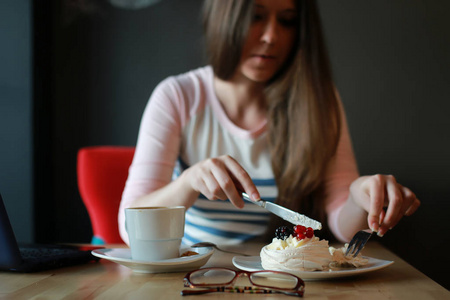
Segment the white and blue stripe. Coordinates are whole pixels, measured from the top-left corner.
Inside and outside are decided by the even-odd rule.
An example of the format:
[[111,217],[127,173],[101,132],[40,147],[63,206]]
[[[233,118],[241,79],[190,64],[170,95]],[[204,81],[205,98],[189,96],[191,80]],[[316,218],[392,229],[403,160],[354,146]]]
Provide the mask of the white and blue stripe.
[[[189,245],[194,243],[206,241],[218,244],[238,244],[258,237],[264,234],[270,217],[270,214],[264,209],[250,202],[246,201],[245,207],[241,209],[234,207],[229,200],[223,201],[219,200],[211,201],[201,195],[192,207],[188,209],[186,213],[185,232],[183,243]],[[273,202],[276,198],[276,187],[273,179],[267,180],[254,180],[263,199]]]

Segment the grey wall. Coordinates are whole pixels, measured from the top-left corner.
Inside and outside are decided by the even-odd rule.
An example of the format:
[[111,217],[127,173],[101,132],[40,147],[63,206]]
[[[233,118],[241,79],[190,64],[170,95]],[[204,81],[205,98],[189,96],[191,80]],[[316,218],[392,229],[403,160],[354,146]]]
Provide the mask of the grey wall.
[[15,232],[22,241],[30,242],[34,237],[33,222],[32,144],[32,107],[31,84],[32,65],[31,4],[29,0],[2,0],[0,4],[0,143],[0,190]]
[[[141,114],[155,85],[164,78],[196,67],[202,64],[202,40],[199,22],[199,10],[201,1],[193,0],[164,0],[152,7],[136,11],[117,9],[97,0],[92,7],[80,7],[58,6],[59,0],[55,2],[56,19],[53,28],[55,32],[51,64],[54,71],[51,86],[53,97],[49,104],[52,111],[51,118],[52,125],[48,146],[53,158],[52,171],[47,181],[51,182],[53,196],[41,204],[49,208],[40,213],[38,218],[41,222],[38,231],[38,237],[51,240],[68,241],[89,241],[91,232],[88,217],[79,196],[76,180],[76,155],[79,148],[84,146],[109,144],[120,145],[135,145]],[[49,214],[54,209],[58,214]]]
[[345,105],[351,133],[361,174],[385,173],[395,175],[400,183],[411,188],[422,202],[422,206],[414,216],[404,219],[393,231],[388,233],[381,241],[399,255],[430,276],[438,278],[449,287],[449,278],[441,267],[433,267],[437,257],[445,257],[445,246],[450,244],[448,213],[450,209],[450,132],[450,98],[448,91],[450,80],[450,1],[402,1],[398,0],[368,1],[349,0],[341,1],[322,0],[320,2],[337,84]]
[[[412,188],[422,201],[422,207],[415,215],[406,219],[380,241],[432,278],[449,287],[448,278],[439,267],[432,263],[435,257],[445,257],[449,226],[445,220],[449,207],[449,122],[447,115],[450,110],[447,92],[450,75],[449,49],[450,45],[450,1],[392,0],[362,1],[352,0],[319,0],[337,84],[345,106],[361,174],[383,173],[396,175],[400,183]],[[85,6],[80,9],[61,5],[62,1],[54,1],[53,39],[49,48],[51,52],[49,89],[51,97],[43,100],[48,107],[50,129],[45,147],[51,155],[46,174],[39,180],[46,182],[51,193],[38,196],[40,209],[36,222],[39,237],[54,241],[87,242],[91,236],[89,220],[79,197],[76,182],[76,152],[82,146],[103,144],[134,145],[142,112],[153,87],[166,76],[183,72],[202,65],[202,44],[198,13],[201,0],[164,0],[153,7],[137,11],[129,11],[112,8],[103,1],[91,1],[92,6]],[[30,145],[29,129],[28,72],[22,61],[17,61],[10,72],[2,70],[0,74],[2,92],[21,80],[21,88],[12,91],[22,91],[23,106],[12,98],[13,107],[5,114],[2,100],[1,138],[8,137],[8,144],[20,145],[20,149],[15,151],[2,145],[2,151],[9,150],[2,156],[1,189],[9,189],[12,201],[30,199],[30,163],[26,152]],[[14,140],[5,127],[26,136],[19,141]],[[12,217],[15,223],[23,222],[22,211],[17,209]],[[12,57],[21,54],[26,58],[26,46],[18,52],[2,50]],[[10,66],[14,60],[2,58],[2,65]],[[10,35],[9,40],[20,44],[22,40]],[[11,28],[26,31],[23,24]],[[19,235],[25,239],[29,237],[25,231]]]

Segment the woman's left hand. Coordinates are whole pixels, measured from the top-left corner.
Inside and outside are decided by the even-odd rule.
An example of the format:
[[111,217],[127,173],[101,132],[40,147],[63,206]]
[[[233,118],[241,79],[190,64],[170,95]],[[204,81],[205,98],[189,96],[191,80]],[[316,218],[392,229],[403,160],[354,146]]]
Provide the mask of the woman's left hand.
[[354,202],[368,213],[367,219],[369,226],[373,231],[377,231],[379,236],[383,236],[388,230],[393,228],[400,220],[404,216],[408,216],[414,213],[420,205],[420,202],[415,195],[410,189],[399,184],[392,175],[379,175],[363,176],[354,181],[350,187],[350,195]]

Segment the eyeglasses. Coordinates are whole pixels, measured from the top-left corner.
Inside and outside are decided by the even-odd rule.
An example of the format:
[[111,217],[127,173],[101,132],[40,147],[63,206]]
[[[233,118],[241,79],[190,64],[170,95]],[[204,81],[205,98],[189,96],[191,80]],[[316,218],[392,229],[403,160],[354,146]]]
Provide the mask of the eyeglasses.
[[[251,272],[243,271],[237,271],[226,268],[203,268],[187,273],[184,278],[184,287],[190,287],[192,290],[184,290],[180,293],[184,296],[218,292],[243,293],[281,293],[294,296],[302,297],[304,293],[304,281],[300,278],[287,272],[271,271],[267,270]],[[237,282],[241,275],[245,275],[248,279],[252,286],[235,286],[236,280]],[[196,288],[204,288],[198,289],[194,290]]]

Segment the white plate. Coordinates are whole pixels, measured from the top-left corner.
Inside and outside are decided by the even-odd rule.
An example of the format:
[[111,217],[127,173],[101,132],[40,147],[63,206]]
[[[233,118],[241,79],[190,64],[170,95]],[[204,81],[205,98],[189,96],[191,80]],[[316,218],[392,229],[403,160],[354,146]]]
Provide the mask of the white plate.
[[184,248],[180,249],[180,253],[184,253],[186,251],[191,251],[199,253],[198,255],[187,256],[178,258],[155,261],[143,261],[133,260],[131,257],[131,250],[128,248],[101,249],[93,250],[92,254],[97,257],[109,260],[127,267],[138,273],[156,273],[175,272],[190,271],[201,267],[207,262],[214,251],[211,247],[203,247],[201,248]]
[[[364,266],[356,268],[334,268],[329,270],[323,271],[284,271],[296,275],[304,280],[321,279],[325,279],[342,277],[353,276],[381,269],[386,267],[394,263],[393,261],[389,261],[377,259],[376,258],[364,257],[369,260],[368,264]],[[233,259],[234,266],[242,270],[249,271],[255,271],[264,270],[261,265],[261,260],[259,256],[235,256]]]

